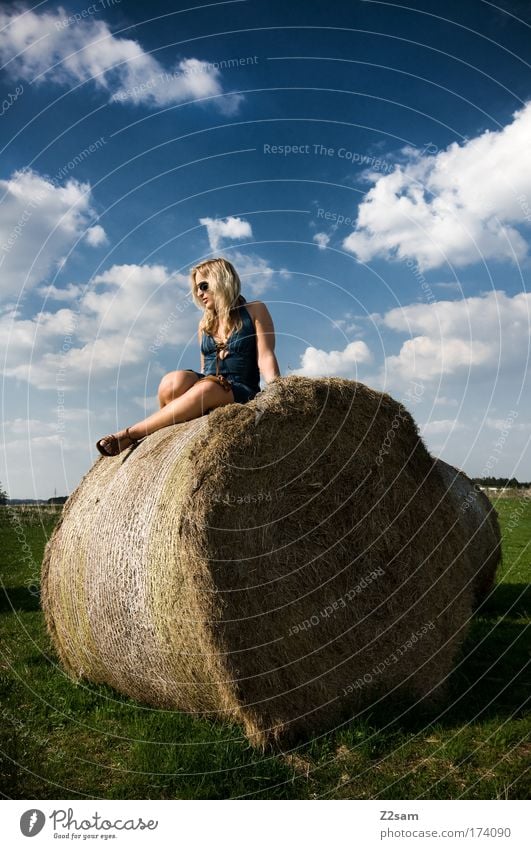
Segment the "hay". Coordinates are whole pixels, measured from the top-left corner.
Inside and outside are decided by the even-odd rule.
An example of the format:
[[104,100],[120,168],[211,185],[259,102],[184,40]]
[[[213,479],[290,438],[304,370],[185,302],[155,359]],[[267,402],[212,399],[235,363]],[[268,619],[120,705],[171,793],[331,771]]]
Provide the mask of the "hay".
[[451,495],[466,537],[466,548],[474,569],[474,587],[475,605],[479,606],[489,594],[494,586],[496,571],[501,559],[501,534],[497,512],[486,495],[474,485],[473,481],[463,472],[439,459],[436,464],[444,483]]
[[48,629],[62,663],[72,676],[106,684],[143,703],[237,721],[254,744],[309,736],[328,729],[385,694],[428,700],[441,692],[467,628],[474,601],[473,582],[475,570],[466,545],[468,538],[453,501],[408,412],[394,400],[352,380],[291,377],[277,379],[251,403],[221,407],[199,419],[161,430],[116,458],[99,458],[66,503],[61,520],[47,546],[42,571],[42,601]]

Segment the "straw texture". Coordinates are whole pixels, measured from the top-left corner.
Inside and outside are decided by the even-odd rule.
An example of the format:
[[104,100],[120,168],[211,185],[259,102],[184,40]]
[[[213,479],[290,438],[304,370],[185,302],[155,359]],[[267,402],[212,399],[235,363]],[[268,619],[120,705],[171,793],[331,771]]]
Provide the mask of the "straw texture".
[[465,534],[467,551],[474,569],[473,583],[476,607],[480,605],[491,591],[494,585],[497,567],[501,561],[501,532],[497,512],[488,498],[465,473],[439,459],[437,466],[445,485],[450,493]]
[[[427,701],[440,697],[476,601],[478,562],[469,530],[456,508],[455,493],[427,451],[407,410],[392,398],[351,380],[279,377],[250,403],[227,405],[193,421],[162,429],[115,458],[99,458],[64,506],[62,517],[47,546],[42,571],[42,601],[48,630],[61,661],[72,676],[105,683],[144,703],[238,721],[251,741],[258,745],[310,736],[333,727],[389,692]],[[479,524],[474,540],[482,537],[485,524]]]

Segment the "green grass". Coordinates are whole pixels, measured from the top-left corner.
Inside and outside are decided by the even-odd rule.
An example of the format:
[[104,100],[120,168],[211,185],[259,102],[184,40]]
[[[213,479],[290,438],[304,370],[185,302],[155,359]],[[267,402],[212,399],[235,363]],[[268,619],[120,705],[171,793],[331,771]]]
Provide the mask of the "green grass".
[[238,727],[142,706],[104,686],[73,683],[58,666],[48,638],[38,600],[26,587],[38,578],[43,549],[57,518],[28,511],[15,529],[6,510],[1,509],[0,662],[1,721],[0,742],[0,793],[7,798],[212,799],[245,798],[520,799],[529,795],[529,717],[525,711],[529,680],[524,677],[528,661],[529,581],[531,554],[531,500],[503,499],[497,505],[504,534],[504,559],[494,592],[476,614],[451,681],[452,695],[445,709],[431,716],[395,704],[367,711],[338,730],[288,752],[261,754],[250,748]]

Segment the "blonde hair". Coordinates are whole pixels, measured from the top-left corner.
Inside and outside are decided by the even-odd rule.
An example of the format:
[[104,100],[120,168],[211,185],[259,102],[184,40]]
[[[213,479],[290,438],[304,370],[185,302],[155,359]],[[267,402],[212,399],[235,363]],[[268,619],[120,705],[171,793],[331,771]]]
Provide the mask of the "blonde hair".
[[[246,299],[240,294],[241,282],[238,274],[232,263],[221,257],[217,257],[203,262],[191,268],[190,275],[192,295],[195,304],[205,311],[199,323],[199,330],[211,335],[214,328],[224,325],[229,333],[233,330],[239,331],[243,324],[238,308],[241,304],[246,303]],[[209,280],[209,289],[212,293],[214,300],[214,309],[205,308],[197,295],[197,285],[196,276],[198,272],[208,272]]]

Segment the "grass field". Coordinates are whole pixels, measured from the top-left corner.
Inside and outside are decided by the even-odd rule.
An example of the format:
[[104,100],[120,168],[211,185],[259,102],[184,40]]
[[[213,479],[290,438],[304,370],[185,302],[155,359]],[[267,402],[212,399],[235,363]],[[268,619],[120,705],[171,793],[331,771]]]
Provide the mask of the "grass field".
[[529,578],[531,570],[531,499],[503,499],[496,503],[504,535],[504,559],[495,589],[475,617],[451,681],[452,696],[443,712],[424,718],[396,705],[384,712],[367,711],[338,730],[292,751],[262,755],[251,749],[236,726],[213,723],[182,714],[154,710],[126,699],[105,686],[73,683],[57,665],[44,625],[38,597],[27,588],[39,578],[40,561],[58,513],[44,514],[35,508],[14,514],[10,508],[0,508],[1,557],[0,614],[0,690],[1,694],[0,791],[4,798],[55,799],[211,799],[244,798],[519,799],[529,796],[530,721],[524,705],[529,696],[529,677],[525,678],[529,655]]

